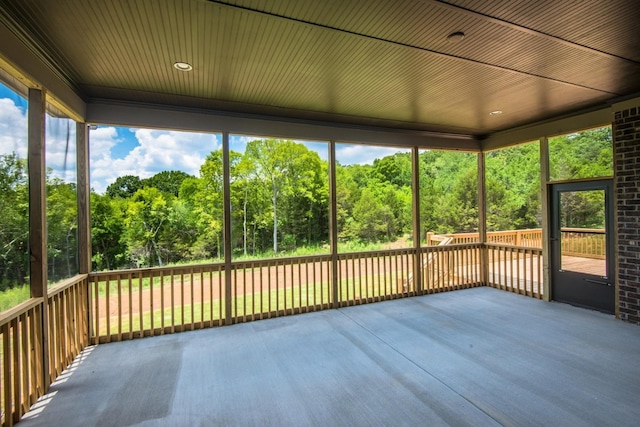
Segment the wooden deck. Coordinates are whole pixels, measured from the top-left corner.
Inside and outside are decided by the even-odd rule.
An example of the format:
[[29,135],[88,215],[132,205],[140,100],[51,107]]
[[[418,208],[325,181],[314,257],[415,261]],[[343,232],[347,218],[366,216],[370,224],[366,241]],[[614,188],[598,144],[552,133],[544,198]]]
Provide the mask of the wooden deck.
[[600,276],[606,276],[606,259],[600,259],[588,258],[573,256],[568,256],[566,255],[562,257],[562,270],[578,272]]

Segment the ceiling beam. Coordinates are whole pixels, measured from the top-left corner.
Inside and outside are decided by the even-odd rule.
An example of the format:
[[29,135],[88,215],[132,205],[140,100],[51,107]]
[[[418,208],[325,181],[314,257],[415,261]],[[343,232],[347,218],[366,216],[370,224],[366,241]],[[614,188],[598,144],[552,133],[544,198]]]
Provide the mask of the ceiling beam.
[[640,96],[636,96],[631,98],[623,100],[613,103],[611,108],[613,113],[625,110],[636,107],[640,107]]
[[588,111],[572,115],[548,120],[503,131],[497,132],[488,136],[481,141],[481,145],[482,151],[489,151],[536,140],[542,137],[550,137],[567,134],[608,125],[612,124],[612,110],[610,106],[605,106],[598,109]]
[[188,109],[168,106],[115,102],[104,100],[98,100],[87,103],[87,123],[102,124],[127,127],[140,127],[214,133],[225,132],[236,134],[267,137],[323,141],[329,141],[390,146],[453,150],[476,152],[480,150],[479,140],[469,135],[452,134],[373,127],[356,126],[334,123],[286,119],[267,116],[234,114],[216,111]]

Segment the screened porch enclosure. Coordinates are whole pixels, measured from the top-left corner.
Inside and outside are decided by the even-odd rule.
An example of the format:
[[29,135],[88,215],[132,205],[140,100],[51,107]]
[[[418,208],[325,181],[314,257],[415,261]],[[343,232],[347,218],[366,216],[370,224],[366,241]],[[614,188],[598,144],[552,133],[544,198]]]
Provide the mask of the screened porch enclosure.
[[640,9],[633,2],[494,0],[371,0],[367,1],[145,0],[25,0],[0,3],[0,425],[206,425],[210,424],[411,425],[636,425],[639,414],[640,275],[638,265],[640,202]]
[[[33,298],[3,313],[1,327],[2,347],[0,359],[3,370],[4,386],[1,393],[6,425],[19,420],[88,346],[271,319],[403,298],[483,287],[490,287],[546,301],[551,299],[547,272],[546,224],[537,229],[486,231],[486,154],[476,153],[477,173],[473,194],[476,199],[478,232],[438,234],[431,232],[424,233],[421,225],[420,148],[414,145],[408,154],[411,162],[411,238],[406,248],[351,252],[339,251],[337,203],[329,202],[329,253],[313,255],[241,260],[234,260],[231,244],[231,185],[229,132],[222,132],[222,148],[219,154],[222,227],[220,231],[223,261],[217,262],[103,271],[91,271],[89,160],[90,135],[87,124],[78,123],[75,130],[77,142],[78,233],[80,273],[47,288],[44,296]],[[604,229],[586,230],[564,227],[564,259],[580,270],[598,269],[604,258]],[[328,141],[328,173],[329,201],[336,199],[336,141]],[[540,157],[548,160],[546,138],[540,138]],[[30,105],[37,101],[44,93],[30,88]],[[543,166],[538,178],[542,184],[548,180]],[[35,222],[46,210],[38,210],[31,213]],[[29,179],[44,179],[33,168]]]

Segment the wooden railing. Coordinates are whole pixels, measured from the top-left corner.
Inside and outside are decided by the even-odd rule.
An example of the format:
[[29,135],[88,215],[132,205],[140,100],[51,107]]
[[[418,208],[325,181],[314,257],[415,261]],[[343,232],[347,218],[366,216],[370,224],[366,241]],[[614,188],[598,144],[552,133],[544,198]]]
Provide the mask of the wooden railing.
[[488,286],[540,299],[543,298],[543,272],[542,249],[502,245],[486,243],[488,282]]
[[604,229],[561,228],[561,237],[562,255],[583,257],[587,258],[602,259],[606,259],[606,235]]
[[[491,243],[515,246],[524,246],[529,247],[542,248],[542,229],[524,229],[522,230],[490,231],[486,233],[487,237],[487,243]],[[453,239],[452,244],[459,244],[479,242],[479,233],[466,233],[444,234],[439,235],[429,231],[426,236],[426,243],[428,246],[437,244],[447,238]]]
[[234,323],[308,312],[330,308],[332,300],[331,277],[331,255],[326,255],[258,260],[232,263],[231,277],[232,295],[232,319]]
[[482,275],[481,254],[482,246],[478,243],[468,243],[470,244],[447,245],[421,248],[420,254],[422,261],[422,268],[421,273],[423,293],[433,293],[482,286]]
[[2,425],[11,425],[15,422],[19,421],[23,414],[36,402],[37,398],[44,394],[43,378],[41,374],[43,370],[42,331],[42,314],[43,298],[35,298],[27,301],[3,313],[0,319],[0,364],[2,368],[2,390],[0,390],[1,416]]
[[89,343],[88,327],[89,315],[88,275],[78,275],[59,284],[49,290],[48,301],[48,319],[47,324],[49,328],[48,340],[49,344],[49,370],[50,382],[54,381],[72,362]]
[[[2,314],[0,318],[0,365],[2,369],[1,407],[3,412],[2,425],[9,425],[18,420],[45,390],[42,373],[47,365],[48,380],[54,381],[90,342],[96,344],[197,329],[385,300],[485,285],[542,299],[542,251],[537,248],[491,243],[454,243],[473,236],[454,236],[441,240],[441,245],[428,247],[301,257],[232,262],[228,273],[223,263],[104,272],[76,277],[51,289],[45,305],[42,299],[33,299]],[[532,230],[522,230],[520,243],[536,241]],[[48,346],[45,352],[42,347],[42,324],[47,325]],[[439,236],[432,236],[432,242],[436,242]],[[48,364],[42,363],[46,353]]]
[[413,249],[400,249],[398,250],[389,250],[340,254],[338,258],[338,294],[340,306],[347,306],[398,298],[416,295],[416,287],[414,283],[410,283],[406,280],[413,269],[415,258],[415,253]]
[[[493,287],[541,299],[543,296],[542,229],[526,229],[524,230],[512,230],[492,232],[487,232],[486,254],[487,262],[487,285]],[[479,233],[465,233],[438,235],[427,233],[427,244],[449,241],[453,243],[475,241],[479,240]],[[586,257],[593,256],[593,252],[598,249],[596,244],[587,245],[583,242],[573,244],[576,250],[570,254],[579,254]],[[563,249],[564,247],[564,230],[571,230],[573,239],[584,240],[575,237],[577,232],[573,229],[563,229]],[[604,230],[586,230],[590,233],[596,231],[604,234]]]
[[[606,237],[604,229],[591,229],[562,227],[561,232],[562,254],[565,255],[599,259],[605,259]],[[542,229],[525,229],[523,230],[512,230],[487,232],[486,243],[535,248],[542,248]],[[427,245],[436,245],[448,239],[454,244],[477,242],[479,238],[479,233],[466,233],[446,234],[438,235],[428,231],[426,238]]]
[[225,308],[224,263],[214,264],[153,268],[93,273],[91,277],[91,340],[94,344],[197,329],[224,324]]
[[[50,289],[46,304],[43,298],[33,298],[5,312],[0,315],[0,366],[2,370],[2,388],[0,392],[0,425],[9,426],[19,421],[23,414],[46,392],[45,375],[53,382],[72,361],[88,345],[88,314],[87,275],[78,275]],[[44,338],[43,324],[47,326],[48,346],[43,349]],[[43,323],[43,313],[46,313],[47,319]],[[43,363],[46,354],[47,364]]]
[[[93,343],[102,343],[215,326],[307,312],[417,295],[419,288],[413,279],[417,258],[422,262],[422,291],[437,292],[481,285],[480,244],[420,248],[418,256],[415,248],[339,254],[334,261],[331,255],[323,255],[236,262],[231,263],[229,301],[226,301],[224,263],[95,273],[91,275],[91,327]],[[337,282],[333,287],[334,268]],[[230,306],[230,316],[225,312]]]

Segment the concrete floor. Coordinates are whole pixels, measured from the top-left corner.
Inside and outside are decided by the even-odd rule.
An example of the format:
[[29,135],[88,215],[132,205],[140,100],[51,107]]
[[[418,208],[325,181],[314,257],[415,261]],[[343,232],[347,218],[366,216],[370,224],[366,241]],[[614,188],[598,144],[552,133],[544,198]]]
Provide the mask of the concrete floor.
[[472,289],[248,323],[219,328],[97,346],[88,349],[21,422],[22,426],[246,426],[371,426],[504,425],[576,426],[595,425],[628,426],[640,424],[640,327],[620,322],[610,316],[557,303],[548,303],[489,288]]

